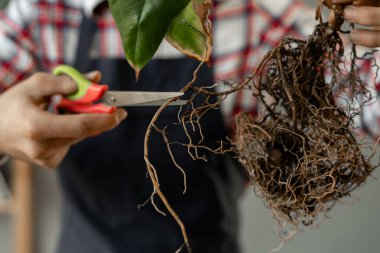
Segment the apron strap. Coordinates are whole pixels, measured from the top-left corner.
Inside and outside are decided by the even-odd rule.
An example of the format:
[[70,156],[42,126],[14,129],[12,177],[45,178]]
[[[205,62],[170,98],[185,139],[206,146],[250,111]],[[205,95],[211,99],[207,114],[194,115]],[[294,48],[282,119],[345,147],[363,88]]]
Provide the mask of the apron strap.
[[76,54],[76,58],[74,62],[74,66],[79,70],[83,70],[84,69],[80,66],[89,66],[91,62],[91,49],[93,48],[95,36],[97,29],[97,25],[95,21],[85,15],[84,11],[82,11],[83,15],[82,14],[83,17],[81,25],[79,29],[80,32]]

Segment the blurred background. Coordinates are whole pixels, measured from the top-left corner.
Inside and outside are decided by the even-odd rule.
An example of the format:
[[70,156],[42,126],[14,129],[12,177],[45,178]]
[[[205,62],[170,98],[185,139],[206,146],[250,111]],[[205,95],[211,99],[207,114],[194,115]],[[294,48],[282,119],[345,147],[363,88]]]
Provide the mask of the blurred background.
[[[336,205],[330,214],[330,218],[322,222],[318,228],[310,229],[299,233],[292,240],[285,244],[280,253],[361,253],[379,252],[380,230],[380,220],[378,216],[380,212],[380,183],[374,178],[370,178],[365,186],[354,192],[353,198],[348,199],[349,203],[344,203]],[[28,218],[28,210],[24,208],[24,213],[21,219],[26,225],[14,225],[15,218],[0,207],[0,253],[16,253],[14,245],[23,244],[23,231],[31,228],[32,240],[34,247],[33,252],[42,253],[53,253],[58,236],[60,224],[59,220],[61,203],[61,195],[57,186],[58,184],[55,172],[41,169],[33,168],[30,175],[20,174],[21,179],[31,177],[32,184],[30,189],[22,183],[20,189],[24,191],[23,197],[32,204],[32,216]],[[257,198],[251,187],[244,195],[241,201],[240,211],[241,215],[241,229],[240,236],[243,253],[265,253],[278,246],[280,242],[275,229],[275,224],[270,211],[266,209],[261,199]],[[7,5],[7,0],[0,0],[0,9]],[[304,0],[310,4],[315,5],[316,0]],[[375,178],[380,176],[380,170],[374,173]],[[33,226],[27,223],[31,221]],[[19,241],[15,242],[16,237]]]

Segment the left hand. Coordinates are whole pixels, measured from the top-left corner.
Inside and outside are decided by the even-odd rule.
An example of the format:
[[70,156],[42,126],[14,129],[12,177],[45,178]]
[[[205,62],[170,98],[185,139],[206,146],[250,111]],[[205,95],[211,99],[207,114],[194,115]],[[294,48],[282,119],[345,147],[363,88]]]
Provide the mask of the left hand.
[[334,0],[332,4],[339,4],[346,5],[344,11],[344,17],[346,21],[356,24],[362,25],[368,27],[368,29],[353,29],[350,34],[350,39],[352,43],[364,46],[371,47],[380,47],[380,29],[379,31],[380,23],[380,0],[355,0],[357,1],[349,0]]

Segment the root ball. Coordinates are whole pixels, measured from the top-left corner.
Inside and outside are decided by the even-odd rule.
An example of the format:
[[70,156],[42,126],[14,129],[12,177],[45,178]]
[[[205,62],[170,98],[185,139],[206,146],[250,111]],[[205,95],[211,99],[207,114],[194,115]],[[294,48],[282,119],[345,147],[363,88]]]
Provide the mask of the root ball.
[[343,46],[338,34],[330,28],[326,22],[317,26],[313,34],[305,41],[286,38],[266,56],[254,76],[255,90],[254,95],[262,105],[262,115],[255,119],[243,112],[236,117],[236,138],[234,142],[240,161],[249,173],[253,184],[277,218],[297,226],[301,224],[306,225],[312,224],[319,215],[325,213],[341,198],[350,194],[354,189],[363,184],[374,169],[369,160],[362,153],[363,144],[356,140],[353,130],[353,118],[360,112],[352,104],[338,105],[334,97],[335,93],[349,88],[352,96],[368,97],[368,93],[357,74],[354,61],[351,70],[342,69]]

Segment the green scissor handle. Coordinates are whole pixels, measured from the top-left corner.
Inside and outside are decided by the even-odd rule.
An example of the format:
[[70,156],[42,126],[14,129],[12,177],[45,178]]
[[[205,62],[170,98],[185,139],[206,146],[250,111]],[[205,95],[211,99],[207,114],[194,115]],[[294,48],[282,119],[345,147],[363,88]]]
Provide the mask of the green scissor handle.
[[94,103],[101,99],[105,93],[108,89],[108,85],[101,85],[93,83],[77,70],[71,66],[65,65],[59,65],[53,69],[53,74],[58,75],[65,74],[72,78],[75,82],[77,86],[77,90],[76,92],[65,97],[56,105],[57,111],[63,110],[75,113],[113,113],[116,109],[116,107],[107,106],[101,103]]
[[58,75],[65,74],[72,78],[76,83],[78,88],[76,92],[67,96],[66,98],[70,100],[77,101],[82,99],[86,94],[88,90],[88,89],[92,84],[92,82],[90,81],[82,74],[79,71],[72,67],[67,65],[59,65],[53,69],[53,73],[54,75]]

